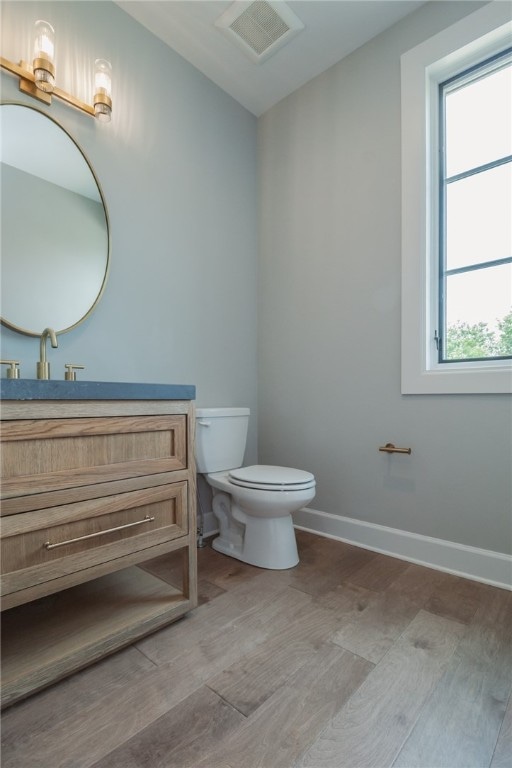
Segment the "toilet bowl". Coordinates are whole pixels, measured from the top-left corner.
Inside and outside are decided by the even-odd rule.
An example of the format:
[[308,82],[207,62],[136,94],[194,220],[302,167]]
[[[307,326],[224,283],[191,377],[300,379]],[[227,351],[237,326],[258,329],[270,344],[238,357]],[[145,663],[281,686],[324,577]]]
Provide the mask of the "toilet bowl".
[[311,473],[286,467],[263,465],[242,466],[249,416],[249,408],[198,408],[196,412],[196,461],[198,472],[202,473],[213,490],[212,509],[219,522],[220,535],[213,541],[212,547],[222,553],[259,567],[271,569],[286,569],[295,566],[299,561],[293,524],[291,515],[311,501],[315,495],[315,478]]

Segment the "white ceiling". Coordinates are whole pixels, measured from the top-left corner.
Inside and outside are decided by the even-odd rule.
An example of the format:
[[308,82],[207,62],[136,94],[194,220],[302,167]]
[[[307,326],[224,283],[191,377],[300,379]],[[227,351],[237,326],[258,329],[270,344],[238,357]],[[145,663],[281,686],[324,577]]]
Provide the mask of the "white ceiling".
[[287,4],[305,25],[304,29],[274,54],[261,63],[254,63],[213,24],[232,3],[228,0],[118,0],[117,5],[171,47],[257,117],[290,93],[422,5],[426,0],[290,0]]

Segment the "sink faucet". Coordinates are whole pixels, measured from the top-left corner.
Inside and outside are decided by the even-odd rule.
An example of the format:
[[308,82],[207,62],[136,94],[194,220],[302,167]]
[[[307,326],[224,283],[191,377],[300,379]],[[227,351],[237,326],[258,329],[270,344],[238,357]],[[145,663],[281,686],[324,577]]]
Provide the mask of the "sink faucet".
[[58,347],[57,338],[54,330],[50,328],[45,328],[42,333],[40,339],[40,359],[36,366],[37,374],[37,379],[41,379],[46,380],[50,379],[50,365],[46,358],[46,339],[50,336],[51,345],[54,349]]

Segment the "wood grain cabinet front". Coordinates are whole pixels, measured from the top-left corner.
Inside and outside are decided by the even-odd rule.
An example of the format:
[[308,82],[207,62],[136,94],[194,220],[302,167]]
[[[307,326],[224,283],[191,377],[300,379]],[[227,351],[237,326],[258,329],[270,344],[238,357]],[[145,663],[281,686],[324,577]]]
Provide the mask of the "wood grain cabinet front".
[[[2,514],[13,514],[53,504],[55,499],[61,504],[88,495],[87,489],[98,484],[180,470],[187,468],[186,443],[186,418],[182,415],[162,415],[156,416],[35,419],[3,421],[2,428],[1,472],[2,476]],[[108,494],[108,486],[102,489]]]
[[[177,619],[197,604],[194,433],[193,403],[186,401],[121,401],[114,403],[40,401],[36,403],[5,402],[2,409],[1,452],[2,490],[0,562],[4,638],[2,705],[7,705],[155,629]],[[38,642],[48,644],[45,632],[55,601],[50,595],[70,593],[58,603],[77,608],[60,612],[52,629],[51,647],[59,647],[54,664],[45,661],[44,671],[31,658],[28,678],[22,652],[33,655]],[[152,558],[181,550],[184,556],[181,585],[166,584],[137,566]],[[126,584],[119,606],[109,613],[98,611],[97,642],[91,642],[90,609],[84,613],[84,645],[80,643],[81,604],[94,605],[98,582],[103,596],[111,584],[113,604],[120,583]],[[45,622],[33,621],[33,644],[16,642],[16,631],[26,631],[27,616],[45,616]],[[35,611],[30,606],[42,601],[51,602]],[[116,574],[125,569],[128,578],[121,582]],[[72,631],[74,642],[70,647],[66,639]],[[148,590],[148,577],[156,583]],[[160,597],[155,605],[155,589]]]
[[38,584],[46,584],[77,571],[184,536],[188,533],[187,500],[187,484],[184,482],[136,491],[7,517],[2,524],[1,552],[2,594],[6,605],[17,603],[16,592]]

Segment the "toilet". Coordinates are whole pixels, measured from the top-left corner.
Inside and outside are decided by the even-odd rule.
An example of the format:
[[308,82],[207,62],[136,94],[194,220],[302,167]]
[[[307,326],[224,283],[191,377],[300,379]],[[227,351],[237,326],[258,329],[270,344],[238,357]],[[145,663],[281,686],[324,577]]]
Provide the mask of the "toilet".
[[266,569],[287,569],[297,565],[299,559],[291,514],[313,501],[315,494],[315,479],[312,473],[286,467],[262,465],[242,466],[245,450],[250,411],[246,408],[197,408],[196,413],[196,434],[195,451],[197,471],[202,474],[213,490],[212,509],[219,523],[220,535],[214,539],[212,546],[217,551],[245,562]]

